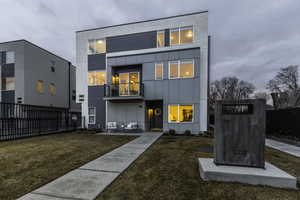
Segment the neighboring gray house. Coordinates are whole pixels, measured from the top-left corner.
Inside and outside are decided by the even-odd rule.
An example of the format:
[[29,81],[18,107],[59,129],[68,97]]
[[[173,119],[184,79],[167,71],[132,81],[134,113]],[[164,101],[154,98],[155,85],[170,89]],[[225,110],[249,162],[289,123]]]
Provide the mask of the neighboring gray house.
[[150,131],[154,129],[161,129],[165,130],[174,129],[179,132],[190,130],[194,133],[207,131],[209,71],[209,46],[208,23],[208,11],[183,15],[105,27],[76,32],[76,46],[78,72],[77,77],[77,90],[79,95],[84,96],[84,101],[82,105],[83,116],[87,118],[86,122],[89,128],[104,128],[115,122],[119,125],[125,125],[137,123],[139,127],[146,131]]
[[8,42],[0,43],[0,90],[0,102],[15,103],[43,106],[50,106],[70,109],[70,111],[80,111],[80,105],[76,104],[76,68],[68,61],[60,57],[25,40],[20,40]]

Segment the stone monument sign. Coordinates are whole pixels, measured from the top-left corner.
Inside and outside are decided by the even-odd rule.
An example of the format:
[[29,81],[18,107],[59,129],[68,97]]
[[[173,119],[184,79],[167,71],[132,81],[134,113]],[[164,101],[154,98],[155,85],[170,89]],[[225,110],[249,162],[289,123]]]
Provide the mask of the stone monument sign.
[[214,161],[216,165],[229,165],[250,167],[265,168],[265,162],[264,152],[265,146],[265,107],[266,103],[264,99],[246,99],[248,100],[232,101],[218,101],[216,105],[215,114],[215,134]]

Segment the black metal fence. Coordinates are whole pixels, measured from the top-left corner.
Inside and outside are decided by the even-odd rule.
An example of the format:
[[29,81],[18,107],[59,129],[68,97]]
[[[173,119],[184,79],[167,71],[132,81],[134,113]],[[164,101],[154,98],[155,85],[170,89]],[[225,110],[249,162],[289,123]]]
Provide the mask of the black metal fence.
[[288,108],[290,109],[269,110],[266,113],[266,131],[267,135],[278,135],[291,138],[300,140],[300,108]]
[[59,132],[68,131],[72,131],[77,129],[81,127],[82,120],[80,112],[69,112],[68,109],[62,108],[48,107],[28,105],[7,103],[0,103],[0,141],[9,140],[33,136],[42,135]]

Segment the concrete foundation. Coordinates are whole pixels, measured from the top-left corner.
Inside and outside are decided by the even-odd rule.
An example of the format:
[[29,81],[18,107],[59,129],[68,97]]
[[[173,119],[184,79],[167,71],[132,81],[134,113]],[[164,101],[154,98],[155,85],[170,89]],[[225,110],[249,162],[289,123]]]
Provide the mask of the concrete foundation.
[[284,188],[297,189],[297,179],[294,177],[283,171],[271,164],[267,162],[265,164],[265,169],[248,167],[226,166],[222,165],[218,165],[218,166],[214,163],[213,159],[205,158],[199,158],[199,163],[200,175],[203,180],[210,181],[232,182],[236,182],[255,185],[265,185],[275,187]]

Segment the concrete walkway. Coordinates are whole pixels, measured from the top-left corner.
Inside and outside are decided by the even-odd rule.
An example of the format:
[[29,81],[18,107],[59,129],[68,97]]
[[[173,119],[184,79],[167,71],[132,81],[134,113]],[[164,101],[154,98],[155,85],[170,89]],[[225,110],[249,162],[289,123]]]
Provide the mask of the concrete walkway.
[[77,169],[76,169],[40,188],[20,198],[20,200],[90,200],[94,199],[125,170],[163,134],[161,133],[144,133],[142,136],[102,156],[97,159],[86,164]]
[[280,142],[270,139],[266,139],[266,146],[279,150],[292,155],[300,158],[300,147],[299,147],[292,145]]

